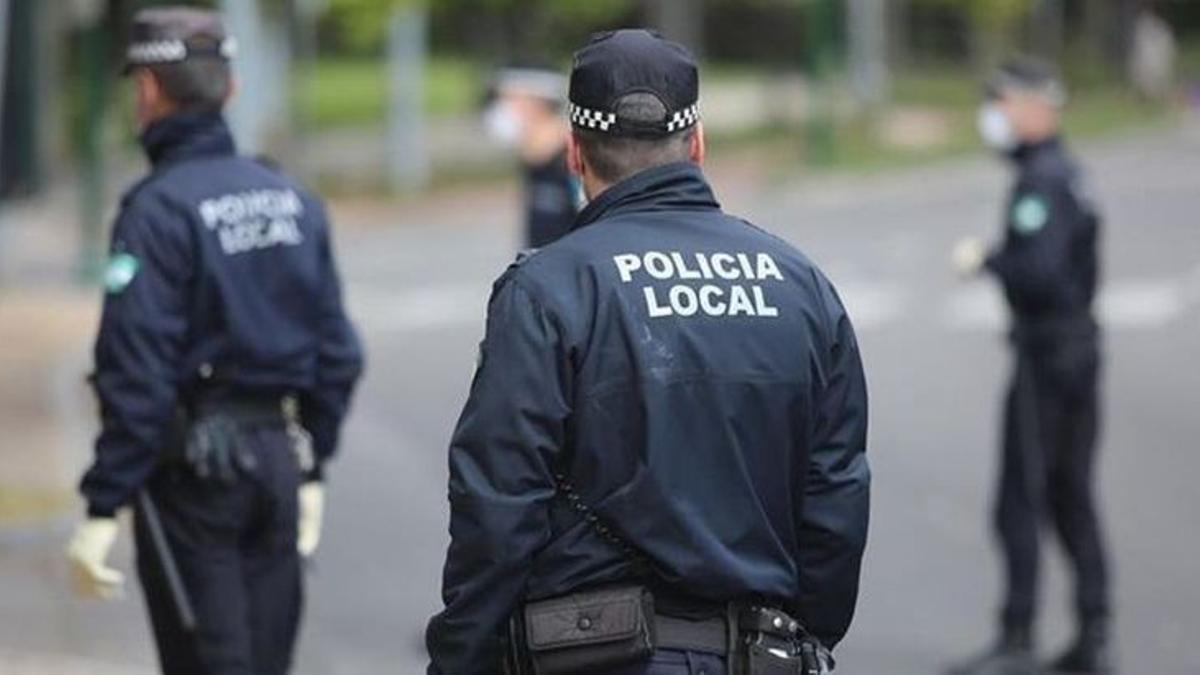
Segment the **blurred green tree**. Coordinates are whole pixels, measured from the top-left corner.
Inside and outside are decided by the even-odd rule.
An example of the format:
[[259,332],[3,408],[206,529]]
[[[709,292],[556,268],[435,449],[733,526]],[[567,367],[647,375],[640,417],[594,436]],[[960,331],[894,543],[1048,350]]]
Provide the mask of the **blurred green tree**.
[[[476,8],[482,11],[514,15],[523,23],[534,28],[545,25],[552,20],[585,23],[600,22],[627,11],[635,4],[633,0],[590,0],[586,2],[548,2],[544,0],[330,0],[327,16],[334,27],[343,46],[353,52],[366,53],[379,51],[384,42],[388,18],[393,10],[406,4],[424,3],[433,11],[445,8]],[[522,35],[512,36],[514,42],[521,42]],[[530,34],[538,32],[531,29]]]
[[970,24],[972,33],[971,47],[976,68],[982,70],[992,67],[1006,51],[1012,49],[1016,42],[1016,29],[1020,22],[1029,15],[1039,0],[915,0],[930,5],[939,5],[956,9],[964,13]]

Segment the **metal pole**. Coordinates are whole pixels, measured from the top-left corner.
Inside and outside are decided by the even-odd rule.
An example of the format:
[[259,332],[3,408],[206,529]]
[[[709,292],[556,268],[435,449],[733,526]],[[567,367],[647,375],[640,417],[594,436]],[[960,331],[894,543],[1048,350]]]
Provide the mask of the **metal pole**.
[[426,30],[426,9],[421,2],[412,6],[396,8],[393,12],[389,24],[388,51],[389,113],[387,159],[390,187],[399,191],[412,191],[422,188],[428,183],[430,171],[429,152],[426,141],[424,107],[425,76],[427,53]]
[[865,108],[874,108],[885,102],[888,94],[888,75],[886,62],[887,46],[887,8],[884,0],[848,0],[847,27],[851,65],[853,90],[859,106]]
[[106,88],[109,71],[107,56],[107,37],[102,16],[97,16],[83,30],[84,104],[81,119],[82,182],[80,200],[81,245],[78,270],[81,280],[90,282],[98,278],[103,260],[103,207],[105,175],[102,147],[106,102]]
[[805,127],[805,153],[808,163],[816,165],[826,165],[832,162],[836,153],[835,127],[833,121],[832,88],[829,83],[831,71],[835,64],[838,43],[836,14],[836,0],[814,0],[809,3],[804,19],[805,23],[810,85],[808,111]]
[[[0,0],[0,189],[3,185],[5,148],[4,143],[5,136],[4,129],[4,118],[6,95],[7,52],[8,36],[10,24],[9,19],[9,0]],[[0,247],[3,247],[4,225],[4,195],[0,191]]]

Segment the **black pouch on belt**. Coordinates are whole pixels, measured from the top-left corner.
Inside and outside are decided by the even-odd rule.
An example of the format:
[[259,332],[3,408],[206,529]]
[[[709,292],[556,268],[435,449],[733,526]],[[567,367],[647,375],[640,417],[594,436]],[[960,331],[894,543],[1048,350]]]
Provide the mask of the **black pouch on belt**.
[[535,675],[559,675],[603,671],[648,660],[655,650],[653,595],[643,586],[625,586],[580,593],[526,604],[523,611],[526,657]]

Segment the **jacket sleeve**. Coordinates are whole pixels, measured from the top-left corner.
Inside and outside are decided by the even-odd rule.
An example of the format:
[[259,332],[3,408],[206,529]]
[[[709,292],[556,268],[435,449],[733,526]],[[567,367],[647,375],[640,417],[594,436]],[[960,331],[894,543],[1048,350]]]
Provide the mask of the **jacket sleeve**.
[[827,288],[827,306],[833,308],[830,319],[833,339],[825,356],[815,405],[814,432],[800,522],[800,594],[798,612],[806,627],[827,647],[832,648],[843,638],[851,622],[857,599],[861,563],[866,541],[869,516],[870,473],[866,455],[868,417],[867,390],[857,342],[851,323],[831,288]]
[[99,400],[102,428],[95,445],[95,459],[80,485],[91,515],[108,516],[131,499],[153,469],[159,452],[164,448],[175,408],[181,355],[188,324],[190,289],[194,266],[193,249],[188,228],[180,216],[152,196],[144,195],[128,202],[113,229],[110,259],[105,275],[105,294],[100,327],[94,350],[95,366],[93,385]]
[[1025,307],[1056,306],[1063,304],[1060,297],[1074,289],[1073,265],[1074,231],[1072,224],[1072,203],[1066,188],[1059,181],[1044,178],[1023,180],[1016,188],[1009,209],[1006,232],[1003,242],[985,261],[986,268],[996,275],[1008,293]]
[[430,621],[426,641],[431,659],[429,674],[466,675],[497,672],[506,622],[522,598],[532,557],[549,539],[548,506],[555,492],[550,460],[563,446],[565,421],[569,412],[568,383],[571,372],[556,323],[525,289],[511,278],[500,283],[490,303],[485,340],[481,346],[480,364],[449,450],[450,544],[444,569],[443,590],[444,610]]
[[319,263],[322,267],[323,282],[318,300],[318,350],[315,385],[300,397],[300,416],[303,425],[312,437],[317,464],[311,478],[322,478],[322,464],[336,453],[342,422],[349,407],[354,388],[361,374],[363,366],[362,350],[355,329],[344,311],[341,284],[323,211],[321,215]]

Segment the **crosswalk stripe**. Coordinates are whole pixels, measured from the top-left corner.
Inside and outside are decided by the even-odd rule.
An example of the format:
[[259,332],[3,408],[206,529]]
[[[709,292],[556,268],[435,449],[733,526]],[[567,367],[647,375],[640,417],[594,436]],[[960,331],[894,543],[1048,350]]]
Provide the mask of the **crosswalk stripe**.
[[[839,293],[858,331],[875,331],[908,321],[926,321],[933,319],[942,330],[953,332],[1002,331],[1008,324],[1008,311],[1002,294],[996,284],[981,280],[961,286],[927,302],[917,302],[918,292],[901,284],[873,281],[844,280],[838,284]],[[357,283],[348,288],[347,295],[351,315],[370,333],[416,332],[456,326],[477,325],[482,329],[490,287],[487,281],[391,290],[378,285]],[[1191,274],[1177,279],[1124,279],[1106,285],[1097,300],[1097,314],[1102,324],[1115,330],[1151,330],[1164,328],[1200,306],[1200,269],[1199,265]]]

